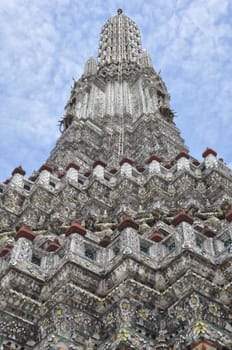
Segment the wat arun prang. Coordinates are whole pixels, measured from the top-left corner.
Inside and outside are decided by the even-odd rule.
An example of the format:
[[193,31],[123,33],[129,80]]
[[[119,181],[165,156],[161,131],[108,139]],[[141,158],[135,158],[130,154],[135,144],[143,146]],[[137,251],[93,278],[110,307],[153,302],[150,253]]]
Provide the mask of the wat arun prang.
[[200,162],[191,156],[174,122],[174,114],[169,103],[170,97],[164,82],[154,69],[149,55],[142,47],[139,29],[136,24],[119,9],[117,14],[108,20],[101,30],[98,59],[89,58],[80,79],[74,83],[64,116],[60,121],[61,135],[47,161],[28,180],[22,167],[15,168],[10,179],[0,185],[0,274],[1,278],[0,309],[0,349],[107,350],[165,350],[232,350],[232,313],[231,308],[232,286],[232,171],[217,156],[216,151],[206,148]]

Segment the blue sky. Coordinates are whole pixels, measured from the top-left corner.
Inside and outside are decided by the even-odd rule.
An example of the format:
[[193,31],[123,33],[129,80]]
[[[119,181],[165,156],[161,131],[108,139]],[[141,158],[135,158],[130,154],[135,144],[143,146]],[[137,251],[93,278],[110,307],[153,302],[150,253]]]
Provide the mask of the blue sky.
[[232,62],[231,58],[232,46],[232,0],[134,0],[127,1],[95,0],[91,1],[81,0],[0,0],[0,172],[0,181],[4,181],[16,166],[21,165],[27,172],[27,177],[45,161],[59,136],[57,124],[64,111],[64,107],[69,96],[72,78],[78,79],[82,74],[85,62],[91,55],[97,56],[98,41],[101,28],[108,18],[115,14],[119,7],[138,24],[141,32],[143,47],[150,53],[156,71],[160,71],[171,95],[171,106],[177,116],[175,121],[193,156],[202,161],[202,153],[208,145],[216,150],[219,158],[223,158],[228,165],[232,167],[232,92]]

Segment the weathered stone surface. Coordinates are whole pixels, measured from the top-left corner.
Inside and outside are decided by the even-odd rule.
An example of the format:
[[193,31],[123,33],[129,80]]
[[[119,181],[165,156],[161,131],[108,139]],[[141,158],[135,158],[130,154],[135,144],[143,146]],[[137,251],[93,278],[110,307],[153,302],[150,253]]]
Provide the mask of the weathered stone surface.
[[232,313],[231,309],[232,295],[232,171],[218,159],[215,150],[205,149],[203,162],[198,161],[190,155],[173,120],[174,115],[169,104],[170,99],[166,86],[154,69],[149,54],[142,49],[140,34],[136,24],[119,10],[117,15],[109,19],[101,30],[98,61],[90,57],[85,66],[83,76],[74,83],[61,125],[62,133],[46,163],[27,180],[21,167],[14,169],[11,179],[0,185],[0,342],[2,349],[43,350],[47,349],[84,350],[170,349],[227,350],[232,348]]

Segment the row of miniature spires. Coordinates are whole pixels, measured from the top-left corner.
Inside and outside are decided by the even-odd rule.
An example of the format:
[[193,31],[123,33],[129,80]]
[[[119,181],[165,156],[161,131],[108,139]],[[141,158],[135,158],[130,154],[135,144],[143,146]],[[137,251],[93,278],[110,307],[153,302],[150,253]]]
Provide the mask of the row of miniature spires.
[[[190,161],[194,166],[198,166],[201,164],[195,159],[190,159],[190,155],[184,151],[180,151],[175,158],[177,165],[177,170],[190,169]],[[78,181],[78,174],[81,167],[77,164],[72,162],[66,167],[66,171],[59,174],[60,178],[64,176],[68,179],[75,181]],[[149,166],[149,173],[161,173],[161,165],[162,159],[156,155],[151,155],[145,163]],[[12,178],[5,181],[4,184],[9,184],[9,183],[23,186],[23,179],[25,172],[20,165],[12,172]],[[212,148],[207,148],[202,155],[205,160],[205,167],[210,168],[217,164],[217,154]],[[45,164],[40,167],[39,172],[39,182],[44,184],[49,182],[49,176],[53,171],[52,165]],[[132,176],[133,161],[127,158],[123,158],[119,163],[120,167],[121,175]],[[106,164],[100,160],[97,160],[93,165],[93,175],[100,179],[104,179],[104,171]],[[137,166],[136,170],[141,173],[146,169],[142,166]],[[117,168],[113,168],[109,171],[112,175],[117,173]],[[173,165],[171,163],[164,165],[164,168],[171,169]],[[91,176],[91,170],[84,173],[85,178]],[[35,177],[34,179],[30,179],[35,182]]]
[[[118,231],[120,232],[127,228],[132,228],[135,230],[139,230],[139,224],[129,216],[124,216],[122,220],[117,227]],[[36,234],[27,226],[23,225],[17,232],[14,237],[16,242],[19,238],[25,238],[32,241],[36,238]],[[87,229],[81,225],[78,221],[74,221],[66,231],[65,234],[67,237],[75,233],[85,236],[87,232]],[[191,225],[193,224],[193,218],[186,214],[184,210],[180,210],[178,214],[173,218],[172,224],[174,227],[178,226],[181,222],[186,222]],[[52,241],[50,241],[46,248],[46,252],[53,252],[58,250],[61,246],[57,238]],[[160,231],[156,230],[147,238],[152,241],[158,243],[162,241],[165,237]],[[205,226],[201,232],[208,238],[212,238],[216,236],[216,232],[207,226]],[[109,236],[105,236],[99,243],[100,246],[105,248],[112,242]],[[3,257],[10,252],[13,247],[13,243],[3,248],[0,253],[0,257]],[[232,208],[226,215],[225,217],[228,222],[232,222]]]

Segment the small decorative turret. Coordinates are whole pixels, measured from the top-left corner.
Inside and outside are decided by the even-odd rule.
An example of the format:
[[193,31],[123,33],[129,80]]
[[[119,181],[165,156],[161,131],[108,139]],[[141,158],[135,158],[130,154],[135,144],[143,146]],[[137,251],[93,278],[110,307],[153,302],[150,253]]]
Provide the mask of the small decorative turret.
[[214,150],[210,148],[206,148],[206,149],[203,153],[202,155],[204,159],[205,157],[205,164],[206,168],[210,168],[218,166],[217,165],[217,160],[216,155],[217,157],[217,152]]
[[16,185],[20,187],[23,187],[23,178],[26,172],[25,172],[21,166],[17,167],[13,170],[12,175],[11,184]]
[[135,22],[125,15],[123,13],[122,9],[118,9],[117,15],[110,18],[103,27],[100,36],[99,52],[98,61],[99,66],[101,66],[112,63],[116,64],[124,62],[138,62],[142,48],[141,50],[141,38],[139,30]]
[[49,164],[46,163],[42,165],[39,170],[39,178],[38,182],[42,184],[47,184],[49,183],[50,175],[51,174],[53,169],[52,168]]
[[142,52],[139,60],[140,62],[141,67],[144,68],[153,68],[152,60],[150,56],[146,50],[142,50],[144,51]]
[[88,76],[95,75],[97,72],[97,64],[93,56],[91,56],[87,61],[85,65],[84,72],[84,76]]

